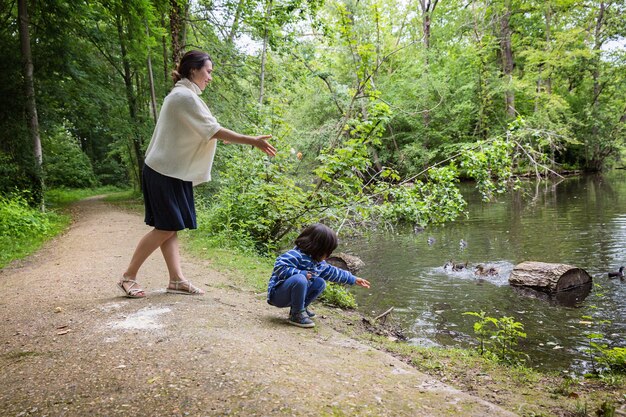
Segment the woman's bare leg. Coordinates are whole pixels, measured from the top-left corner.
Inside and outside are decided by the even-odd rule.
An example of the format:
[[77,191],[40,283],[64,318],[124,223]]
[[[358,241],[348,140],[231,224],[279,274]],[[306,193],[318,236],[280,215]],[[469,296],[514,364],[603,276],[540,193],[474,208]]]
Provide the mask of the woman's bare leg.
[[[185,278],[181,266],[179,246],[179,241],[177,237],[177,232],[175,234],[165,241],[164,241],[160,247],[168,269],[170,283],[169,288],[181,289],[187,292],[190,288],[190,285]],[[182,281],[186,282],[186,284],[170,285],[173,283],[179,283]],[[204,290],[198,289],[198,294],[204,294]]]
[[[123,276],[125,280],[135,280],[138,272],[140,268],[148,257],[167,240],[176,235],[176,231],[167,231],[156,229],[154,229],[147,233],[139,242],[132,257],[129,265]],[[122,282],[123,288],[128,289],[132,284],[132,283]],[[142,290],[138,295],[144,295]]]

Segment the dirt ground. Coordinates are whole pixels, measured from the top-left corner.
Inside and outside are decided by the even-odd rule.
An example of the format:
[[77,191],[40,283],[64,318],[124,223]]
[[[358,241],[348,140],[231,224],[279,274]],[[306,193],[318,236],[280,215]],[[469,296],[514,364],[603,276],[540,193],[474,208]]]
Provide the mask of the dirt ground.
[[139,280],[149,295],[144,299],[126,299],[115,286],[139,238],[149,230],[138,215],[107,204],[98,199],[90,199],[73,206],[74,222],[68,232],[46,245],[40,252],[0,271],[0,416],[427,416],[514,416],[511,412],[450,387],[419,372],[390,355],[374,349],[334,331],[320,317],[316,329],[301,329],[286,324],[286,312],[267,305],[263,295],[235,289],[224,276],[215,272],[207,262],[183,255],[183,267],[187,277],[208,292],[205,296],[166,295],[167,270],[159,253],[155,253],[143,267]]

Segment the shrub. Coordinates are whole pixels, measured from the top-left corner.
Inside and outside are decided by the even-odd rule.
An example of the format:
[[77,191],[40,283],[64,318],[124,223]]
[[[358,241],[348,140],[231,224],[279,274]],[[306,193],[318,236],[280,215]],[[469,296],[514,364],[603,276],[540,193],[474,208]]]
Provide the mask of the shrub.
[[514,321],[512,317],[503,316],[501,319],[486,316],[486,312],[482,311],[480,313],[472,312],[462,313],[465,315],[470,315],[480,319],[474,323],[474,331],[478,335],[480,342],[480,351],[481,355],[494,359],[499,362],[517,365],[524,361],[523,354],[515,349],[519,338],[525,338],[524,327],[522,323]]
[[354,309],[358,306],[353,296],[344,286],[330,282],[328,284],[323,292],[319,298],[320,301],[325,304],[345,309]]
[[615,347],[611,349],[603,347],[599,349],[601,354],[598,358],[599,363],[605,366],[613,372],[618,373],[626,374],[626,348],[622,347]]
[[10,197],[0,197],[0,236],[10,238],[19,238],[31,235],[43,234],[47,233],[50,225],[48,217],[43,213],[30,207],[26,198],[22,196],[15,195]]
[[86,188],[95,186],[97,181],[90,160],[80,147],[78,140],[70,132],[66,126],[56,126],[51,129],[42,137],[43,159],[43,164],[45,176],[46,186],[51,187]]

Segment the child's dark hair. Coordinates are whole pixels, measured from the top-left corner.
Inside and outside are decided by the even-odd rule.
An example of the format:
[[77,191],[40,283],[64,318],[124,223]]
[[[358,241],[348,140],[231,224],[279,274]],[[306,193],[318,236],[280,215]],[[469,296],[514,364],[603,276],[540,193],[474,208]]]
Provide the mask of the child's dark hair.
[[338,245],[338,239],[336,233],[331,229],[325,225],[320,223],[316,223],[306,227],[296,239],[295,244],[300,250],[310,256],[317,261],[321,261],[322,259],[331,255]]

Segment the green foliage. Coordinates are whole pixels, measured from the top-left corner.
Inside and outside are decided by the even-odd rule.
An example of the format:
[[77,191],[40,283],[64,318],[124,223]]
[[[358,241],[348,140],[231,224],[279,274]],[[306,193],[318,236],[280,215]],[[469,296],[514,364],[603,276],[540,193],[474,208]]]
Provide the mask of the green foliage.
[[106,201],[114,201],[116,198],[128,200],[131,193],[130,191],[123,191],[117,187],[107,186],[106,187],[88,188],[77,188],[73,189],[64,187],[51,189],[47,190],[45,194],[46,206],[54,208],[59,207],[65,207],[74,202],[90,197],[107,194]]
[[615,373],[626,374],[626,347],[617,347],[609,348],[603,345],[600,350],[601,355],[598,359],[598,362],[602,365],[606,366],[610,371]]
[[17,189],[29,189],[32,185],[28,170],[24,169],[24,166],[10,155],[5,153],[0,150],[0,195],[9,195]]
[[[583,323],[590,329],[585,334],[587,341],[587,345],[584,351],[588,356],[592,368],[593,376],[598,376],[602,378],[610,378],[614,376],[626,375],[626,348],[622,347],[612,347],[611,349],[605,341],[605,337],[601,327],[611,322],[607,320],[595,320],[593,316],[586,315],[581,317],[581,323]],[[595,284],[600,289],[601,285]],[[602,298],[602,292],[598,295]]]
[[29,207],[27,199],[22,196],[15,195],[11,197],[0,197],[0,236],[21,238],[29,235],[44,234],[48,232],[49,228],[49,220],[44,213]]
[[[121,186],[140,185],[139,168],[153,125],[150,91],[153,83],[158,106],[171,87],[172,39],[187,34],[180,43],[207,50],[214,58],[215,80],[203,95],[221,124],[236,131],[273,134],[280,154],[272,162],[247,149],[220,146],[214,171],[215,183],[203,187],[205,204],[199,208],[201,225],[220,244],[270,254],[305,224],[322,220],[337,228],[395,222],[426,224],[450,221],[462,214],[466,206],[457,188],[459,177],[475,179],[485,199],[491,200],[516,183],[516,174],[548,175],[563,168],[599,169],[615,164],[626,151],[623,98],[626,92],[624,49],[606,49],[608,42],[624,34],[617,4],[557,5],[519,10],[520,4],[510,4],[513,73],[503,78],[501,34],[502,2],[471,8],[454,1],[440,3],[430,12],[431,31],[427,39],[413,4],[391,0],[370,3],[327,1],[193,3],[180,33],[172,33],[173,2],[138,0],[77,2],[54,0],[30,4],[37,102],[44,141],[45,167],[49,186],[90,187],[97,183]],[[16,6],[12,3],[0,9],[4,30],[0,31],[0,64],[5,82],[0,82],[0,195],[27,189],[32,197],[41,193],[24,111],[20,62],[12,56],[19,46]],[[267,49],[243,48],[238,41],[245,34]],[[514,94],[515,117],[504,106],[504,94]],[[588,32],[589,22],[601,23],[597,31]],[[287,150],[293,149],[304,154],[301,161]],[[152,63],[152,79],[145,63]]]
[[382,219],[395,222],[402,221],[412,224],[425,225],[431,223],[436,224],[456,219],[465,208],[466,204],[457,186],[458,180],[458,172],[454,164],[449,166],[428,169],[428,181],[417,180],[413,183],[409,183],[399,186],[392,186],[386,182],[377,185],[377,195],[382,196],[382,204],[373,207],[374,211],[381,215]]
[[474,324],[474,330],[479,339],[479,350],[482,355],[507,364],[517,365],[524,362],[523,353],[515,350],[520,338],[526,338],[526,334],[522,323],[514,321],[512,317],[504,316],[500,318],[488,317],[485,312],[481,311],[480,313],[472,312],[467,312],[462,314],[477,317],[478,319]]
[[2,250],[0,254],[0,269],[11,261],[23,257],[38,249],[45,240],[57,233],[69,223],[69,217],[59,215],[53,212],[44,213],[29,206],[28,198],[19,194],[6,197],[0,197],[0,246]]
[[264,255],[272,252],[281,238],[293,230],[298,230],[303,223],[309,223],[307,195],[302,184],[298,184],[295,178],[284,173],[297,162],[296,156],[280,154],[271,164],[266,158],[259,158],[258,151],[236,148],[230,152],[235,157],[227,158],[218,181],[220,187],[218,195],[203,197],[204,204],[199,207],[201,227],[214,235],[220,235],[222,242],[230,242],[247,247],[253,247]]
[[328,282],[324,291],[318,299],[325,304],[345,309],[356,309],[357,304],[353,294],[351,294],[345,286],[330,282]]
[[96,185],[96,180],[90,160],[85,153],[81,150],[78,140],[74,138],[66,126],[56,126],[48,130],[46,135],[42,138],[42,146],[44,150],[44,160],[43,164],[45,175],[45,180],[48,187],[89,188]]
[[515,145],[512,141],[506,141],[497,139],[486,143],[482,141],[467,147],[468,149],[463,154],[463,158],[461,162],[461,167],[467,170],[467,175],[476,180],[478,189],[481,193],[485,201],[493,200],[494,195],[503,194],[509,187],[510,182],[513,180],[512,165],[512,155]]

